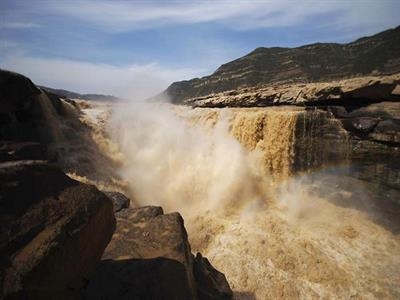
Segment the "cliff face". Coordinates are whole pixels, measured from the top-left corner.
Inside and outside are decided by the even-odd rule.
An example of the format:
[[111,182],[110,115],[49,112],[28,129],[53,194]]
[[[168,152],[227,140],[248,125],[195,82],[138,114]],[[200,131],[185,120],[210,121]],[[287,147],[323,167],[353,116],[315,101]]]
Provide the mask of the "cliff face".
[[187,81],[176,82],[170,85],[164,93],[170,98],[173,103],[180,103],[186,99],[244,87],[250,87],[278,82],[294,83],[316,81],[328,81],[334,79],[373,74],[392,74],[400,71],[400,26],[377,34],[370,37],[365,37],[348,44],[320,43],[293,48],[258,48],[245,56],[225,64],[218,68],[212,75]]
[[115,229],[115,219],[111,200],[96,188],[73,180],[63,173],[55,164],[62,165],[62,152],[55,148],[66,140],[71,141],[71,133],[86,130],[79,122],[77,109],[72,102],[67,102],[54,95],[47,94],[35,86],[29,78],[16,73],[0,70],[0,221],[2,225],[0,231],[0,299],[71,299],[78,298],[80,289],[84,287],[88,277],[94,269]]

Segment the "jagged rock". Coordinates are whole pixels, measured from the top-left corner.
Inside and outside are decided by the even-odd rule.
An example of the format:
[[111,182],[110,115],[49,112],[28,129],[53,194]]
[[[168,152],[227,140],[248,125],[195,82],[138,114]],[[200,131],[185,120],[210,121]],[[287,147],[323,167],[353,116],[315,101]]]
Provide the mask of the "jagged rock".
[[[164,214],[162,208],[148,206],[140,208],[128,208],[116,214],[117,222],[117,229],[110,243],[104,252],[103,259],[89,283],[86,293],[86,299],[197,299],[196,281],[193,270],[193,258],[182,218],[178,213]],[[204,291],[209,287],[204,284]],[[211,296],[214,292],[209,292]]]
[[214,268],[210,263],[207,258],[204,257],[198,252],[194,260],[194,275],[196,280],[199,299],[204,300],[210,300],[214,299],[217,300],[231,299],[233,295],[232,291],[226,280],[225,275]]
[[118,212],[122,210],[123,209],[128,208],[130,204],[130,199],[123,194],[118,192],[116,192],[102,191],[112,200],[114,207],[114,212]]
[[[104,252],[103,259],[125,260],[140,259],[153,259],[161,257],[176,262],[172,264],[166,263],[167,266],[179,266],[175,268],[163,270],[164,262],[161,265],[162,270],[158,276],[164,276],[159,280],[162,287],[164,283],[170,281],[170,276],[174,276],[180,280],[176,287],[175,296],[184,295],[186,296],[178,299],[189,299],[195,297],[193,293],[195,290],[193,274],[193,263],[184,223],[182,217],[177,213],[168,214],[164,215],[161,207],[146,207],[135,209],[127,209],[116,215],[117,223],[117,229],[110,243]],[[112,300],[118,295],[112,292],[121,292],[103,287],[102,293]],[[100,285],[95,287],[91,284],[98,281],[95,276],[89,286],[89,298],[94,299],[92,292],[100,289]],[[165,290],[158,295],[159,299],[163,298],[164,293],[168,294],[174,292]],[[151,280],[146,284],[152,284]],[[137,264],[130,264],[134,267]],[[108,265],[113,264],[108,261]],[[132,287],[131,290],[137,290]],[[170,299],[176,299],[172,296]],[[150,285],[147,289],[151,289]]]
[[100,258],[115,229],[115,221],[111,200],[93,186],[82,184],[69,178],[56,167],[40,161],[19,161],[0,164],[0,242],[0,298],[11,299],[70,299],[75,297]]

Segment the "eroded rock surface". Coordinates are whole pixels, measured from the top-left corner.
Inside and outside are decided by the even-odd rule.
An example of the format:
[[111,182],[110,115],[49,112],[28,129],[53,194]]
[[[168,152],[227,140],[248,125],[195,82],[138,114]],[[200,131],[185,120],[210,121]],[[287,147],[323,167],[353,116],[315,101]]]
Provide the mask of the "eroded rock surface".
[[[191,252],[183,220],[179,213],[163,214],[162,207],[147,207],[126,209],[116,214],[117,222],[117,229],[103,256],[103,260],[100,264],[95,274],[91,279],[87,291],[87,299],[198,299],[197,284],[194,272],[194,258]],[[202,289],[207,297],[200,297],[200,299],[228,299],[231,294],[229,286],[223,275],[214,275],[219,279],[212,284],[206,284],[202,281]],[[219,291],[215,286],[223,285],[222,292],[209,291],[210,286]],[[205,274],[202,267],[199,274]],[[210,273],[217,274],[214,268]],[[111,279],[112,285],[108,284]]]
[[41,161],[19,161],[0,164],[0,218],[1,222],[0,235],[0,251],[1,255],[0,268],[0,295],[7,299],[70,299],[78,296],[79,290],[86,284],[86,279],[93,270],[109,241],[115,228],[115,220],[111,200],[93,186],[82,184],[69,178],[57,168]]
[[385,100],[394,101],[400,100],[400,97],[397,92],[397,88],[400,83],[400,74],[386,76],[370,76],[336,81],[288,84],[270,84],[272,85],[238,89],[185,100],[184,104],[190,105],[196,107],[253,107],[283,105],[299,105],[303,106],[328,105],[357,106],[360,107],[365,106],[373,102],[380,102]]

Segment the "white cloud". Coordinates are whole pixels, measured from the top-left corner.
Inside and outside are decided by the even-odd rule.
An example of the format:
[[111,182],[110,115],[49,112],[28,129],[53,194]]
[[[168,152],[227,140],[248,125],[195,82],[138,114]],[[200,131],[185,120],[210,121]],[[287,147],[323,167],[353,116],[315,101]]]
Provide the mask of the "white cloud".
[[218,22],[232,28],[241,30],[259,28],[293,26],[299,24],[316,17],[328,18],[327,14],[335,17],[332,26],[359,26],[384,23],[397,24],[397,13],[395,8],[400,8],[399,2],[392,0],[383,0],[379,1],[369,0],[345,1],[318,1],[306,0],[301,2],[290,0],[268,1],[235,1],[217,0],[207,1],[148,2],[138,1],[80,1],[46,2],[44,9],[51,13],[80,19],[93,24],[107,31],[129,31],[138,29],[159,27],[169,24],[193,24],[211,22]]
[[17,29],[36,28],[41,26],[39,25],[34,23],[28,22],[0,22],[0,29]]
[[1,67],[7,69],[21,73],[32,79],[36,84],[65,89],[83,93],[98,93],[109,94],[133,100],[141,100],[159,93],[165,89],[172,82],[186,78],[191,78],[204,74],[205,70],[192,69],[188,68],[174,69],[166,68],[154,63],[144,65],[116,66],[68,60],[56,59],[48,59],[28,57],[14,57],[7,59],[1,63]]

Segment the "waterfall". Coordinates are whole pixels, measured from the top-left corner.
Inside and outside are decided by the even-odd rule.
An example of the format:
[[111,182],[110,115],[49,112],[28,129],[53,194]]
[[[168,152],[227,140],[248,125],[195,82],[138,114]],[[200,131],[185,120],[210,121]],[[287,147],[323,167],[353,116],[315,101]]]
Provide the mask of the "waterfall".
[[258,153],[262,158],[260,167],[263,175],[278,180],[283,180],[300,171],[307,171],[317,168],[346,161],[350,146],[347,132],[343,128],[340,122],[327,112],[319,110],[306,110],[302,108],[284,107],[275,107],[273,108],[227,108],[223,109],[199,108],[190,111],[181,109],[178,114],[182,117],[187,118],[192,125],[201,125],[208,129],[213,128],[220,122],[227,122],[230,134],[238,140],[248,151]]
[[138,203],[142,205],[162,205],[166,212],[178,211],[183,215],[193,250],[203,252],[216,267],[224,272],[235,294],[235,299],[255,299],[346,298],[354,294],[361,298],[398,298],[400,291],[398,284],[398,270],[400,266],[400,244],[397,236],[382,226],[376,213],[347,206],[351,203],[374,203],[374,195],[362,181],[333,172],[325,172],[324,167],[346,163],[349,149],[348,137],[340,122],[324,111],[290,107],[266,108],[195,108],[157,104],[136,104],[116,106],[109,125],[109,133],[121,152],[122,158],[120,172]]
[[347,131],[343,129],[341,122],[335,118],[330,113],[320,110],[315,109],[306,111],[299,115],[296,126],[296,139],[294,168],[299,171],[309,171],[316,168],[329,166],[347,162],[350,151],[350,143]]
[[55,108],[46,93],[42,91],[38,97],[38,101],[42,110],[43,116],[45,120],[45,124],[42,131],[44,136],[43,137],[47,142],[52,143],[59,143],[64,140],[64,136],[61,129],[59,118],[55,109]]

